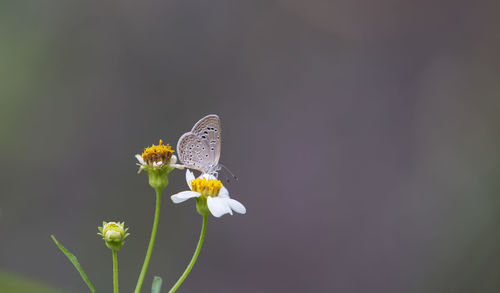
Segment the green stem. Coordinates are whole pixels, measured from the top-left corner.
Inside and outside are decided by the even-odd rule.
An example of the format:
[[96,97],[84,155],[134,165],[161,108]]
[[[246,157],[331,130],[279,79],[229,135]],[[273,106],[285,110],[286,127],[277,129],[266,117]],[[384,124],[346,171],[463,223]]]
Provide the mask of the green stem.
[[118,287],[118,267],[117,256],[117,252],[114,248],[112,251],[113,259],[113,279],[114,293],[118,293],[119,292]]
[[187,277],[194,265],[197,259],[201,249],[203,243],[206,230],[207,219],[207,215],[204,215],[203,218],[201,232],[199,240],[196,249],[192,258],[189,264],[184,272],[169,292],[170,293],[174,293],[180,287],[183,282]]
[[156,189],[156,204],[154,220],[151,236],[146,255],[142,268],[134,293],[139,293],[141,289],[145,276],[149,263],[154,245],[158,226],[160,211],[161,193],[161,189],[157,188],[159,189]]

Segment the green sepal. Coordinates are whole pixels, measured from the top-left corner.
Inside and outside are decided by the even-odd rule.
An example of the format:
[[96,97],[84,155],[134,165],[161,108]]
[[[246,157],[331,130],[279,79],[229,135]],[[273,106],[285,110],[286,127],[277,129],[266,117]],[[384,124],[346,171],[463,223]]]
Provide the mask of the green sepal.
[[162,281],[161,277],[155,276],[152,284],[152,288],[151,293],[160,293],[161,285],[162,285]]
[[51,237],[54,242],[70,261],[74,266],[80,274],[80,275],[84,282],[85,282],[92,293],[96,293],[96,291],[93,285],[89,279],[75,256],[71,253],[62,245],[61,245],[53,235],[51,235]]
[[154,188],[156,190],[162,190],[169,184],[168,177],[169,173],[173,170],[169,170],[168,165],[164,166],[160,168],[148,167],[147,166],[145,170],[148,176],[148,181],[150,186]]
[[209,214],[210,212],[207,206],[207,198],[202,197],[204,196],[200,196],[195,198],[196,200],[196,209],[200,215],[205,216]]

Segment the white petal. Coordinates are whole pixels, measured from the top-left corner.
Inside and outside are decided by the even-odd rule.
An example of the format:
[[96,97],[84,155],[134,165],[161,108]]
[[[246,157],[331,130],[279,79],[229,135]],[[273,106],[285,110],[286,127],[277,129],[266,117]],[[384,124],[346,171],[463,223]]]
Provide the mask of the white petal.
[[217,178],[213,175],[207,173],[203,173],[200,177],[200,178],[204,178],[208,180],[210,179],[217,180]]
[[239,202],[233,199],[227,198],[229,199],[225,199],[226,203],[230,206],[230,208],[236,212],[241,214],[245,214],[246,212],[246,208]]
[[191,184],[190,182],[195,179],[195,177],[193,173],[188,169],[186,171],[186,180],[188,185],[191,190],[192,190]]
[[225,198],[230,198],[228,190],[223,186],[222,186],[219,192],[218,197]]
[[171,200],[175,203],[180,203],[185,201],[188,199],[201,196],[199,193],[191,191],[183,191],[181,192],[180,192],[171,196]]
[[145,164],[145,163],[141,155],[137,154],[135,156],[137,160],[138,160],[140,164]]
[[228,213],[232,215],[232,211],[228,204],[223,200],[225,199],[214,197],[208,197],[207,200],[207,206],[213,216],[217,217],[221,217],[223,215]]

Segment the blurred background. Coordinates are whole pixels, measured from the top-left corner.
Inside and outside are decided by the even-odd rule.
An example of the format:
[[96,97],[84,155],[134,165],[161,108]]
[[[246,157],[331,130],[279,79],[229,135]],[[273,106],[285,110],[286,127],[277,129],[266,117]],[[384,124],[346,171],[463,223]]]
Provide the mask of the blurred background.
[[[99,292],[112,292],[112,255],[96,233],[103,220],[124,220],[132,233],[119,254],[121,291],[132,292],[145,254],[153,217],[154,195],[145,174],[137,174],[134,155],[161,138],[175,146],[178,138],[205,114],[216,113],[222,118],[222,162],[240,178],[227,185],[232,196],[246,205],[248,214],[209,219],[205,243],[197,264],[179,292],[500,292],[500,180],[500,28],[500,1],[297,0],[211,1],[192,0],[102,1],[0,1],[0,292],[89,292],[77,272],[49,238],[52,233],[78,258]],[[142,292],[149,292],[153,275],[163,276],[165,293],[181,274],[195,249],[201,223],[192,201],[174,206],[168,196],[185,189],[184,172],[174,171],[164,197],[158,239]],[[34,290],[26,279],[45,287]]]

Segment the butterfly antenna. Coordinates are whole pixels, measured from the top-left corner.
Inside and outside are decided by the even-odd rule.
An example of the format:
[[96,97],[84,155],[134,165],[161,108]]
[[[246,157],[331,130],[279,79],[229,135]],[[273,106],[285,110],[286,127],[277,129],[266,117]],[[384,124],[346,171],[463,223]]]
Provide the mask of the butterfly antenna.
[[[219,165],[219,166],[225,169],[236,182],[238,179],[238,177],[233,174],[230,170],[230,169],[225,166],[226,165],[220,164]],[[227,179],[227,183],[228,182],[231,180]]]

